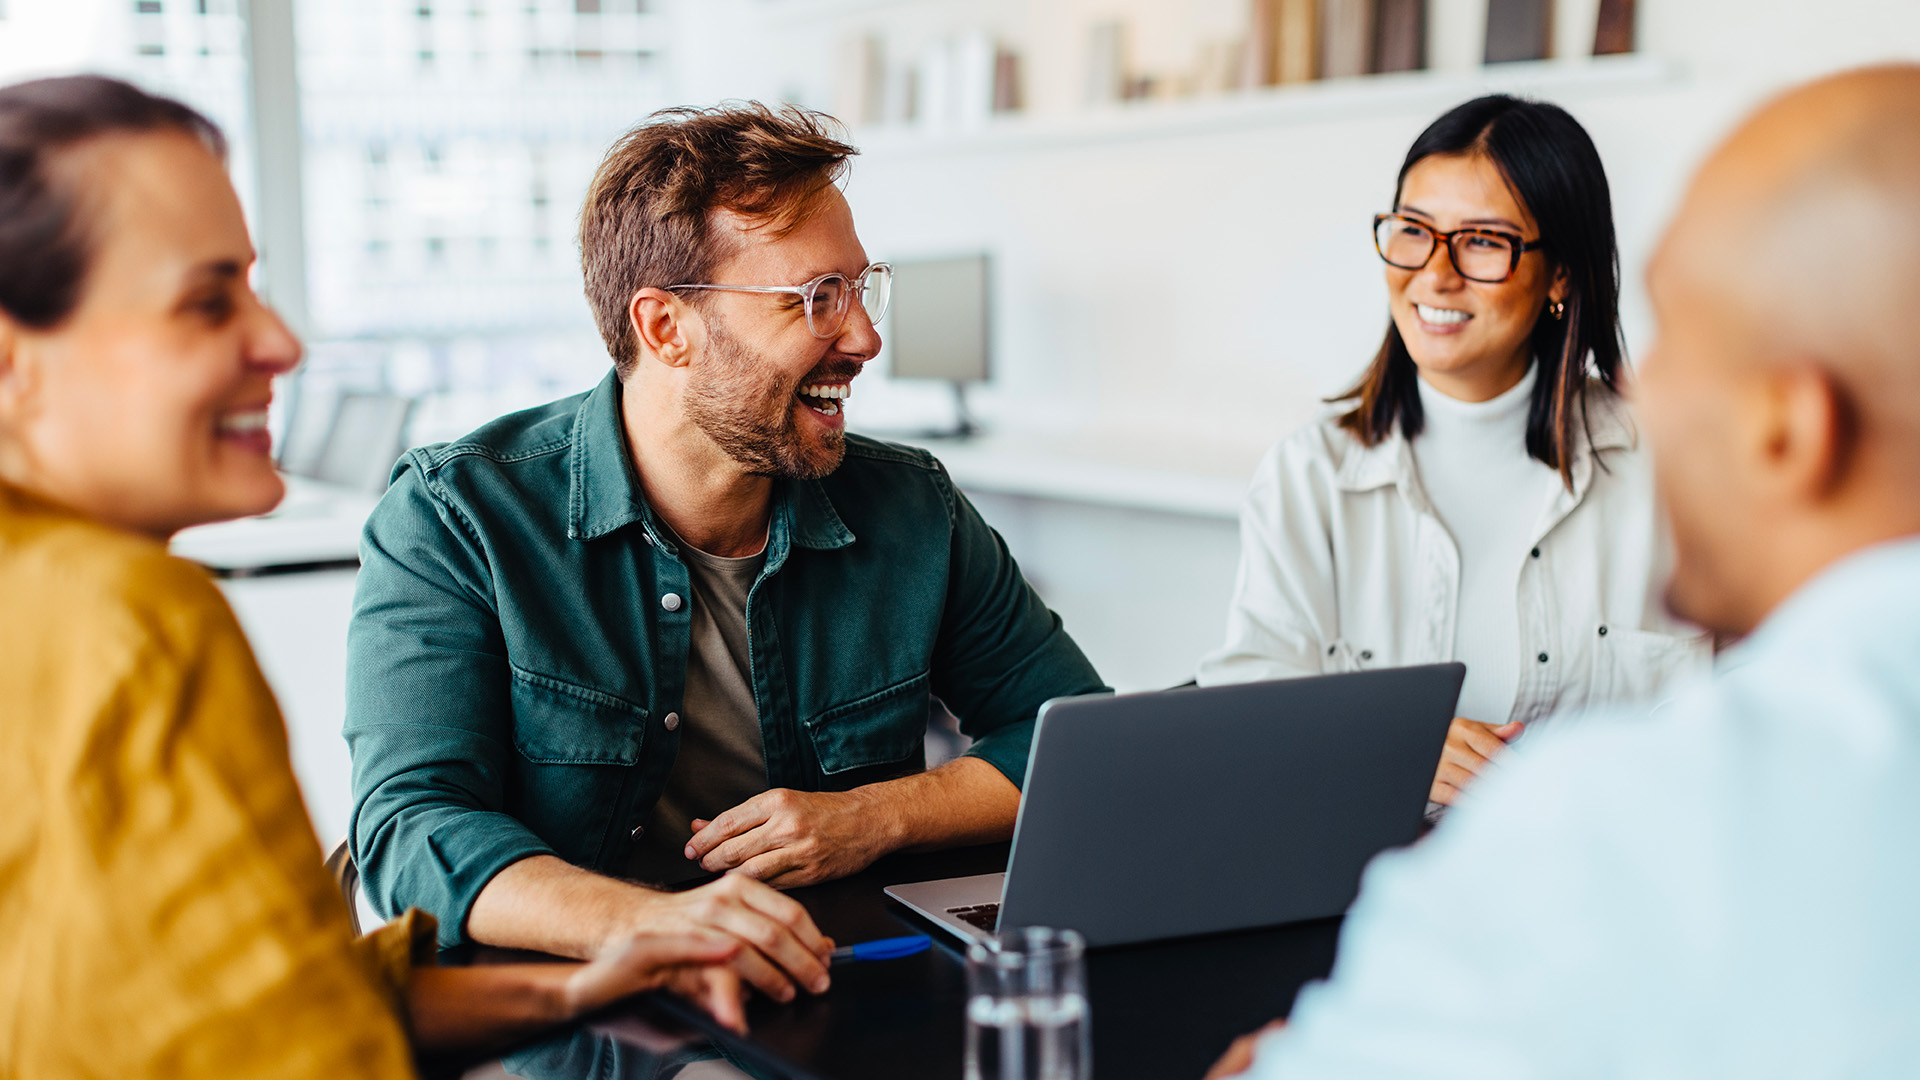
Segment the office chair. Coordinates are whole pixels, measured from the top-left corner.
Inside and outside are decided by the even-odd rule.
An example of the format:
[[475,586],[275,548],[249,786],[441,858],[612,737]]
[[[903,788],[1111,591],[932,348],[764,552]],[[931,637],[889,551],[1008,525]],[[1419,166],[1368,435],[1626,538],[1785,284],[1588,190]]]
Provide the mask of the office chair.
[[339,395],[324,444],[307,475],[318,480],[376,494],[384,491],[394,465],[406,447],[407,425],[415,404],[413,399],[393,394],[350,392]]
[[333,878],[345,901],[352,930],[356,936],[362,933],[358,897],[360,876],[350,848],[350,839],[342,838],[325,860],[326,868]]

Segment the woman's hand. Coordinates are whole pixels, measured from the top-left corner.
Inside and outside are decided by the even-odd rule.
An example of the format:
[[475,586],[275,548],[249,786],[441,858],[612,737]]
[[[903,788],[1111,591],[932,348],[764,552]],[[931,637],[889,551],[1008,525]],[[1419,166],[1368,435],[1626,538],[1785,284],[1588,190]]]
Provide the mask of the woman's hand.
[[1270,1033],[1284,1029],[1287,1021],[1283,1019],[1273,1021],[1257,1031],[1236,1039],[1225,1053],[1206,1074],[1205,1080],[1226,1080],[1241,1076],[1252,1066],[1255,1048],[1258,1040]]
[[1439,767],[1429,796],[1432,802],[1450,806],[1456,801],[1459,795],[1524,728],[1524,723],[1516,721],[1497,727],[1456,716],[1451,724]]
[[562,1020],[569,1020],[634,993],[665,987],[699,1004],[730,1029],[745,1033],[744,984],[728,964],[742,948],[738,940],[716,932],[679,933],[673,934],[641,934],[570,973],[562,992]]
[[526,1034],[569,1021],[632,994],[664,987],[695,1001],[732,1030],[744,1032],[743,985],[728,963],[743,948],[739,941],[718,932],[639,933],[590,963],[491,964],[468,967],[426,967],[415,971],[407,991],[407,1011],[416,1047],[431,1050],[501,1045]]

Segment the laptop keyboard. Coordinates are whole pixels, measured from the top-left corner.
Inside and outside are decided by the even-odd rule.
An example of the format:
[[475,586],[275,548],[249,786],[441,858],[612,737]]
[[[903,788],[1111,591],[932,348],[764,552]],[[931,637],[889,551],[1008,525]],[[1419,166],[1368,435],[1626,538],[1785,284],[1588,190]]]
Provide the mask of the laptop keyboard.
[[997,902],[985,904],[949,908],[946,913],[988,933],[993,933],[996,928],[1001,905]]

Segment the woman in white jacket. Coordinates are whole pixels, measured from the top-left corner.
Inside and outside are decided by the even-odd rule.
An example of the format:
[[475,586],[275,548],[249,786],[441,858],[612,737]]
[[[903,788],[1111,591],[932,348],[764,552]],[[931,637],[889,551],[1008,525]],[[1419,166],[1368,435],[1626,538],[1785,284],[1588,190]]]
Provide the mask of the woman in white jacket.
[[1708,641],[1667,614],[1661,600],[1668,556],[1647,458],[1620,396],[1624,360],[1617,322],[1618,267],[1608,187],[1600,157],[1580,124],[1557,106],[1495,95],[1465,103],[1436,120],[1413,144],[1400,173],[1392,212],[1375,218],[1375,242],[1386,269],[1391,315],[1385,341],[1359,383],[1336,399],[1345,410],[1278,443],[1259,466],[1242,518],[1242,558],[1224,646],[1201,663],[1199,681],[1212,684],[1457,660],[1469,669],[1430,798],[1445,805],[1528,724],[1584,704],[1648,699],[1709,661]]

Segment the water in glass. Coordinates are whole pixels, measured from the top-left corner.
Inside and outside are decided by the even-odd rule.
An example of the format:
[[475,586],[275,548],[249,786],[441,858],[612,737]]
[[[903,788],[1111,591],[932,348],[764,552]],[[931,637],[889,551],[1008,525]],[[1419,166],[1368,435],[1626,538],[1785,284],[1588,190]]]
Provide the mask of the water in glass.
[[1089,1080],[1091,1073],[1089,1012],[1084,983],[1084,943],[1077,933],[1039,928],[1002,931],[990,943],[974,945],[969,952],[969,981],[964,1070],[967,1080]]

